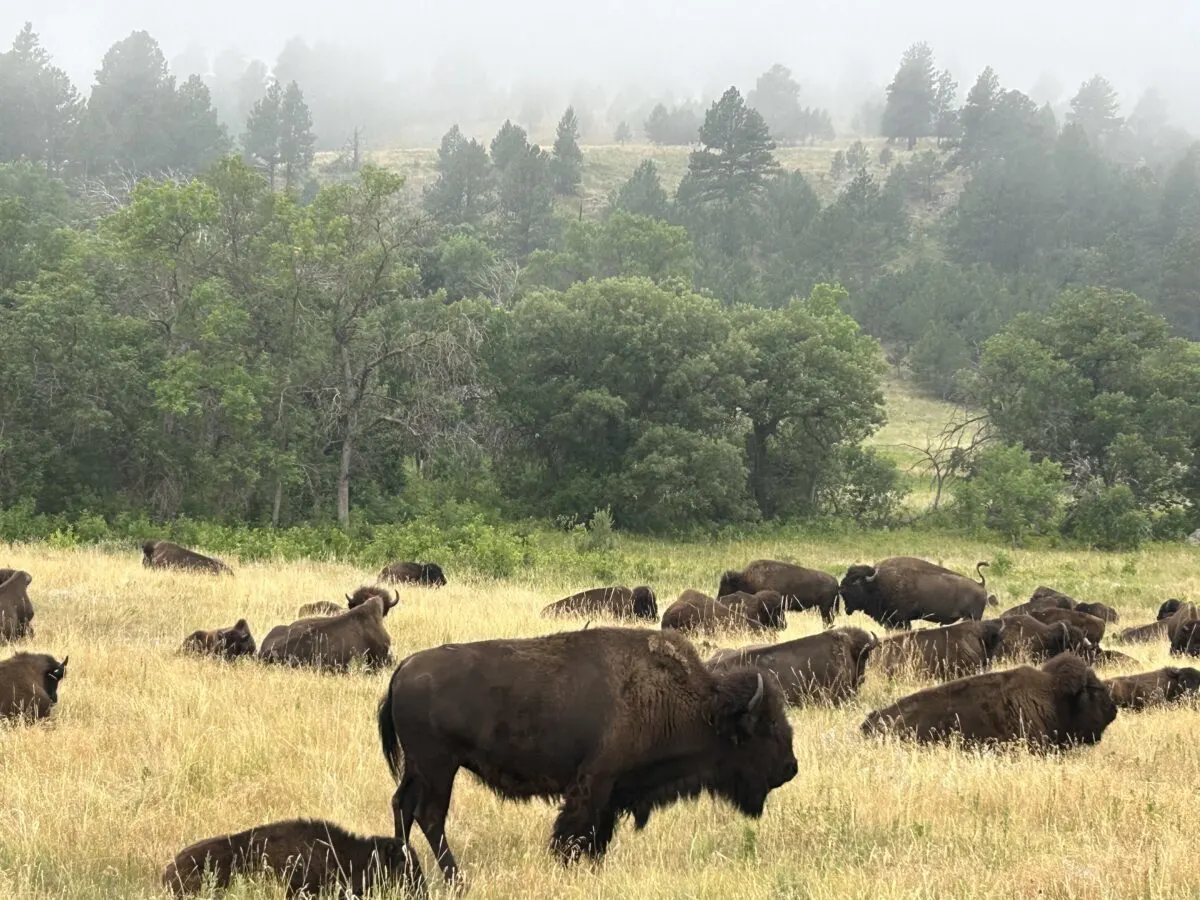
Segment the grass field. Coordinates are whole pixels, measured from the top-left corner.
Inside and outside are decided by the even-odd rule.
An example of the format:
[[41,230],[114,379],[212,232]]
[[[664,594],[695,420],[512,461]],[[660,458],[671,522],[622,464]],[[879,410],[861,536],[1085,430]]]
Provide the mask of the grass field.
[[[247,617],[257,639],[307,601],[338,598],[369,576],[346,566],[316,563],[238,565],[235,579],[146,571],[135,548],[121,554],[0,545],[0,564],[30,570],[37,634],[25,648],[72,657],[54,715],[40,726],[0,727],[0,896],[20,898],[159,897],[158,874],[177,849],[202,837],[291,816],[326,817],[358,832],[390,832],[392,786],[375,735],[374,711],[389,674],[335,676],[182,658],[175,650],[186,633]],[[871,672],[859,699],[842,708],[793,711],[798,777],[771,795],[763,819],[750,821],[708,799],[680,804],[655,818],[641,835],[624,823],[603,866],[562,869],[545,850],[554,809],[547,803],[505,804],[461,773],[447,830],[474,898],[834,898],[965,897],[1160,898],[1197,896],[1195,785],[1200,778],[1200,712],[1192,706],[1118,717],[1097,747],[1050,758],[863,740],[856,728],[867,711],[920,685],[890,682]],[[1136,554],[1010,551],[989,582],[1006,605],[1042,583],[1119,608],[1123,625],[1149,621],[1162,598],[1200,594],[1194,550],[1160,547]],[[540,606],[581,586],[538,572],[517,583],[471,581],[448,571],[451,584],[440,591],[409,588],[386,621],[397,657],[442,642],[545,633],[566,626],[539,618]],[[623,540],[622,552],[655,560],[661,609],[685,586],[713,590],[719,570],[761,556],[789,558],[840,573],[848,563],[902,552],[920,554],[964,570],[995,548],[934,536],[897,533],[833,541],[681,545]],[[1126,649],[1149,668],[1167,664],[1166,647]],[[818,630],[816,615],[794,615],[782,640]],[[252,883],[232,892],[238,898],[282,897],[279,886]],[[427,873],[433,868],[426,845],[416,839]]]

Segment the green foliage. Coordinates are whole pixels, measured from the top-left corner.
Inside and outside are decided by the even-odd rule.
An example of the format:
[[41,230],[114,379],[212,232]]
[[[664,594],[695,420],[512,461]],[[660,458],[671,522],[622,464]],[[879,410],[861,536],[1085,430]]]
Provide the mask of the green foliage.
[[974,534],[990,531],[998,533],[1016,545],[1022,544],[1029,536],[1052,534],[1060,523],[1063,510],[1065,485],[1061,466],[1047,458],[1035,463],[1028,450],[1018,446],[996,445],[982,450],[973,460],[964,477],[955,483],[952,515],[965,529]]
[[632,131],[626,121],[622,120],[615,129],[613,139],[618,144],[623,144],[627,143],[633,139]]
[[684,105],[669,111],[661,102],[654,107],[644,124],[645,135],[653,143],[663,145],[690,145],[696,143],[701,121],[700,117],[695,109],[688,105]]
[[423,204],[427,212],[442,225],[479,227],[495,205],[495,181],[486,148],[474,139],[467,141],[456,124],[442,138],[437,161],[438,177],[434,183],[426,187],[423,198]]
[[52,171],[57,170],[68,159],[82,107],[78,93],[63,70],[52,65],[30,23],[26,23],[7,53],[0,53],[0,163],[21,160],[43,163]]
[[885,528],[896,520],[907,492],[902,483],[902,476],[896,464],[871,448],[848,444],[837,447],[817,486],[817,510],[825,516],[851,522],[863,528]]
[[1069,513],[1065,528],[1075,539],[1088,546],[1103,550],[1136,550],[1150,535],[1150,521],[1145,511],[1140,508],[1136,497],[1128,485],[1120,484],[1108,486],[1095,482],[1086,486]]
[[623,184],[612,203],[613,209],[623,210],[637,215],[663,219],[668,217],[669,203],[655,164],[652,160],[644,160],[638,166],[628,180]]
[[776,139],[790,143],[809,141],[815,139],[829,140],[834,137],[828,111],[803,107],[800,103],[800,86],[794,79],[790,70],[781,64],[775,64],[758,78],[755,87],[747,96],[747,104],[761,114]]
[[552,168],[555,190],[560,195],[571,196],[576,193],[582,180],[583,156],[578,144],[579,132],[579,124],[573,107],[568,106],[557,126],[552,156]]
[[910,46],[904,53],[900,67],[887,90],[887,103],[883,114],[882,127],[885,137],[905,139],[909,150],[913,149],[919,138],[934,134],[935,117],[938,111],[938,100],[932,49],[922,42]]
[[840,149],[833,154],[830,165],[830,175],[836,181],[840,181],[845,175],[848,169],[847,157],[845,151]]

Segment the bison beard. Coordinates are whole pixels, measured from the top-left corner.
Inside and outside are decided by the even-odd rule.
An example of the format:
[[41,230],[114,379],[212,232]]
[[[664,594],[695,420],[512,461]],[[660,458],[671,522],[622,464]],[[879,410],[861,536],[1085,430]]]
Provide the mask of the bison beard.
[[563,861],[604,854],[619,817],[631,813],[640,829],[654,809],[705,792],[726,798],[747,815],[759,816],[768,793],[796,775],[790,728],[777,689],[753,669],[714,674],[705,668],[689,643],[679,635],[632,629],[601,628],[530,639],[449,645],[417,653],[399,664],[381,704],[378,721],[383,752],[398,786],[392,801],[397,837],[414,860],[408,840],[413,822],[420,825],[448,882],[457,876],[457,864],[446,840],[444,825],[456,771],[464,767],[502,797],[561,799],[550,845]]

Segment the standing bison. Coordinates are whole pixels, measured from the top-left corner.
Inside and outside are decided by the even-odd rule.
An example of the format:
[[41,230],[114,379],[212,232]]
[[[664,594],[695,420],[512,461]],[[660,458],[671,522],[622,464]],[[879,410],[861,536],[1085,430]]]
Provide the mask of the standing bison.
[[457,864],[446,839],[445,822],[456,772],[464,767],[504,798],[518,799],[538,797],[561,800],[550,846],[566,862],[582,853],[602,858],[620,816],[631,813],[639,830],[655,809],[704,792],[726,799],[747,816],[760,816],[768,794],[798,773],[790,728],[778,689],[754,669],[712,672],[683,636],[642,629],[599,628],[534,638],[453,644],[418,652],[399,663],[379,708],[378,723],[384,756],[398,784],[392,803],[397,837],[416,868],[408,837],[414,821],[421,827],[448,882],[457,876]]
[[19,640],[33,635],[32,621],[34,612],[27,590],[33,578],[26,570],[0,569],[0,643]]
[[384,567],[379,574],[379,580],[395,583],[411,583],[426,586],[442,587],[448,584],[442,569],[437,563],[396,562]]
[[1200,691],[1200,670],[1193,668],[1166,667],[1158,670],[1106,680],[1115,704],[1120,708],[1141,709],[1171,703]]
[[250,876],[268,871],[286,882],[285,896],[289,898],[305,895],[314,897],[322,891],[334,891],[339,898],[345,888],[355,897],[363,897],[379,880],[398,880],[404,869],[400,844],[392,837],[366,838],[351,834],[329,821],[291,820],[267,824],[236,833],[202,840],[183,849],[166,868],[162,876],[163,885],[177,895],[201,893],[206,887],[206,875],[216,889],[227,890],[235,876]]
[[718,670],[749,665],[769,673],[780,685],[786,702],[795,705],[814,703],[838,704],[854,696],[864,680],[868,659],[880,643],[874,636],[859,628],[838,628],[807,637],[772,645],[758,645],[737,649],[720,650],[708,660],[709,667]]
[[49,715],[58,698],[58,685],[65,676],[65,670],[69,657],[64,657],[61,663],[48,654],[36,654],[22,652],[0,662],[0,718],[13,719],[41,719]]
[[881,641],[871,662],[889,677],[901,677],[912,674],[943,680],[981,672],[988,667],[1002,638],[1006,623],[1001,618],[985,622],[971,621],[961,622],[954,625],[916,630]]
[[726,571],[720,579],[717,596],[721,598],[737,592],[754,594],[767,589],[781,594],[787,611],[819,610],[825,625],[831,624],[837,612],[839,587],[837,579],[824,572],[778,561],[761,559],[752,561],[743,569]]
[[245,619],[239,619],[232,627],[208,631],[202,630],[195,631],[185,639],[181,648],[183,652],[217,657],[230,660],[245,656],[255,655],[256,644]]
[[849,568],[841,583],[841,595],[846,613],[861,611],[885,627],[908,629],[913,621],[925,620],[943,624],[950,624],[965,619],[981,620],[985,607],[990,604],[995,605],[995,599],[987,594],[985,580],[981,570],[988,564],[980,561],[976,567],[978,582],[925,560],[912,557],[891,557],[876,565],[854,565]]
[[1106,727],[1115,719],[1118,710],[1106,686],[1082,659],[1072,654],[1061,654],[1037,669],[1028,666],[973,676],[922,690],[868,715],[860,729],[866,734],[891,732],[923,742],[944,741],[957,734],[967,743],[1024,741],[1033,747],[1054,748],[1097,743]]
[[727,598],[715,599],[694,590],[686,590],[663,613],[661,624],[662,629],[691,633],[712,633],[720,631],[760,631],[781,627],[771,623],[781,616],[780,608],[782,601],[778,594],[761,598],[756,595],[737,594]]
[[289,625],[280,625],[272,629],[262,642],[259,657],[262,661],[345,671],[355,660],[361,660],[366,667],[375,668],[391,663],[390,638],[383,625],[383,618],[396,603],[374,594],[366,602],[336,616],[301,619]]
[[168,541],[148,540],[142,544],[143,555],[143,566],[158,569],[172,569],[213,574],[233,574],[231,569],[221,560],[203,555]]
[[643,619],[655,621],[658,617],[655,593],[647,586],[638,586],[631,590],[625,586],[595,588],[573,594],[546,606],[542,611],[542,616],[585,615],[596,615],[624,619]]

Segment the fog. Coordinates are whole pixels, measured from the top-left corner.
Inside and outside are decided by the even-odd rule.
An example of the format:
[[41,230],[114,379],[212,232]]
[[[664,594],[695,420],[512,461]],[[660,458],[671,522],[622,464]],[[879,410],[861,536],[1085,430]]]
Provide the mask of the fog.
[[1012,0],[1001,7],[919,0],[907,3],[878,0],[751,0],[739,4],[702,0],[681,4],[658,0],[599,0],[584,4],[522,0],[504,3],[457,0],[423,3],[346,0],[337,3],[212,1],[182,6],[139,0],[9,0],[0,7],[0,38],[5,42],[29,19],[56,61],[85,93],[107,47],[139,28],[152,33],[176,68],[203,66],[229,47],[272,66],[288,39],[297,35],[309,43],[337,44],[346,52],[347,68],[359,69],[368,83],[380,77],[416,93],[425,90],[434,72],[471,74],[464,86],[482,78],[492,90],[545,84],[550,95],[583,84],[610,97],[631,87],[652,96],[709,98],[731,83],[750,88],[756,75],[777,61],[790,67],[806,91],[805,102],[822,102],[843,119],[850,114],[837,103],[877,93],[889,80],[906,45],[925,39],[966,90],[984,65],[994,66],[1004,86],[1024,90],[1040,102],[1063,103],[1086,77],[1101,72],[1118,88],[1127,111],[1146,87],[1157,86],[1167,98],[1175,120],[1188,125],[1200,120],[1200,105],[1190,89],[1200,77],[1200,4],[1192,0],[1145,0],[1137,5],[1110,0],[1089,3]]

